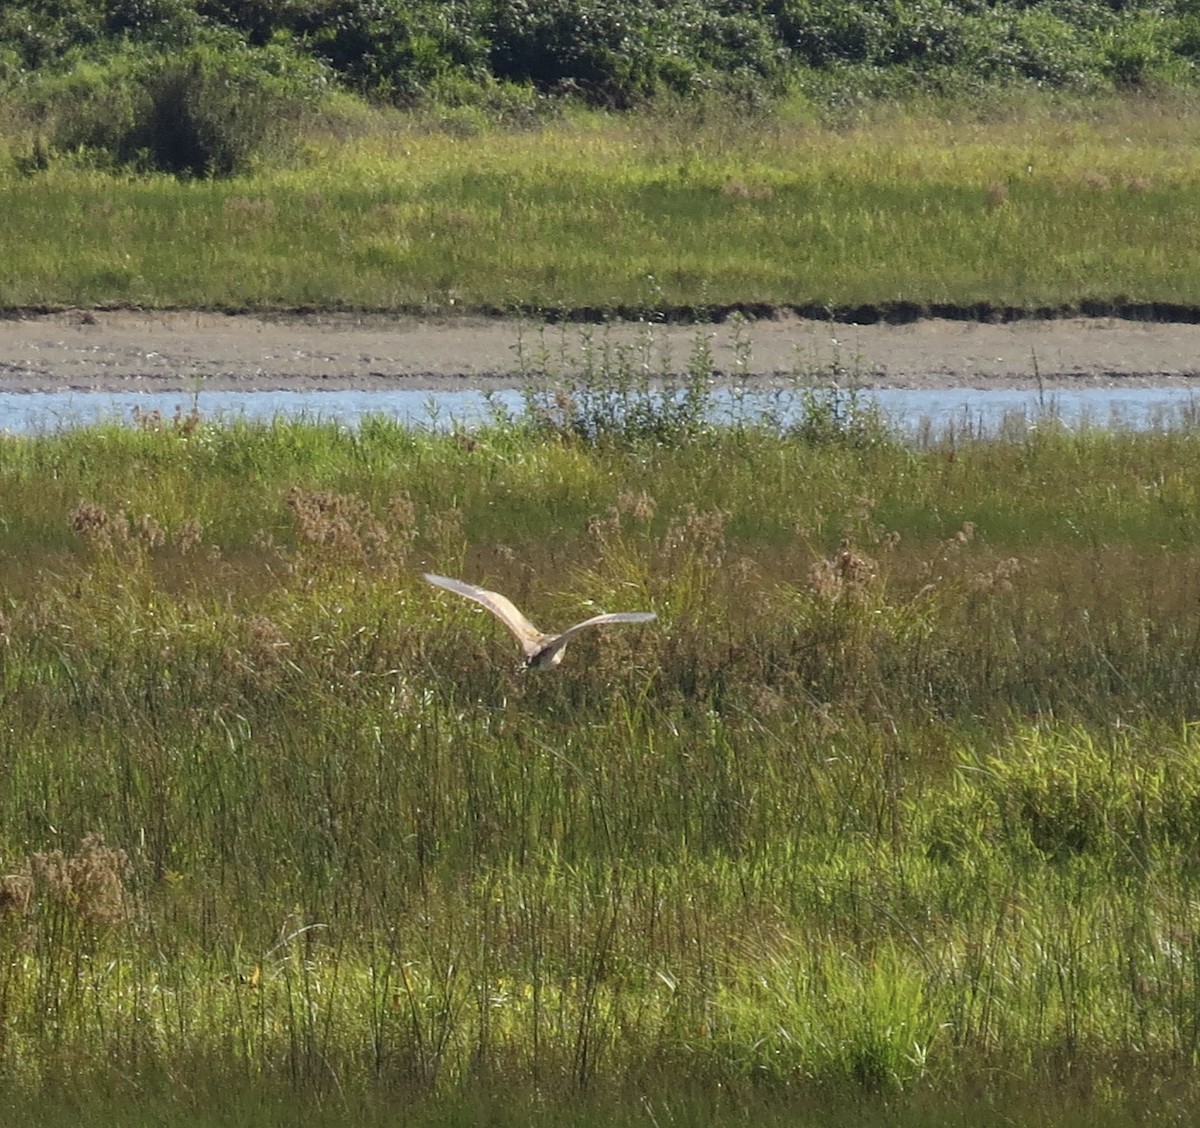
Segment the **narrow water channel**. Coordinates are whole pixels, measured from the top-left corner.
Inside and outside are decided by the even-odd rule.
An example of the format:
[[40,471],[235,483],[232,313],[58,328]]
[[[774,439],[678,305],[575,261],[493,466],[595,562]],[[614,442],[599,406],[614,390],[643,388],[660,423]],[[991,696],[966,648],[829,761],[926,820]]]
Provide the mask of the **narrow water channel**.
[[[303,418],[354,426],[366,416],[382,416],[413,427],[473,426],[489,419],[496,407],[515,413],[522,411],[521,393],[512,390],[493,393],[490,399],[475,391],[283,391],[117,392],[0,393],[0,431],[23,434],[48,432],[103,422],[132,422],[137,414],[160,413],[164,418],[197,410],[207,420]],[[1048,391],[955,389],[929,390],[878,390],[857,393],[853,403],[858,410],[873,404],[902,435],[926,429],[992,434],[1015,417],[1035,422],[1052,415],[1067,426],[1122,427],[1137,429],[1173,427],[1200,422],[1200,398],[1188,387],[1084,388]],[[785,425],[802,417],[803,397],[742,392],[721,388],[712,392],[712,413],[715,423],[762,418],[768,413]]]

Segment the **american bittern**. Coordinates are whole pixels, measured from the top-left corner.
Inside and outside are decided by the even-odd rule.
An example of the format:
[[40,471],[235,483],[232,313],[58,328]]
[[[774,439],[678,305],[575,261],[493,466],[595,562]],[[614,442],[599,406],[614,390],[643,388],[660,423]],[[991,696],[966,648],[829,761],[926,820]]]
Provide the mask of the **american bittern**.
[[611,623],[640,623],[657,619],[654,612],[633,612],[600,614],[579,623],[558,634],[544,633],[536,627],[504,596],[472,584],[438,575],[428,573],[423,576],[428,582],[481,604],[503,622],[517,638],[523,650],[527,667],[542,668],[557,666],[562,660],[567,643],[576,633],[586,628]]

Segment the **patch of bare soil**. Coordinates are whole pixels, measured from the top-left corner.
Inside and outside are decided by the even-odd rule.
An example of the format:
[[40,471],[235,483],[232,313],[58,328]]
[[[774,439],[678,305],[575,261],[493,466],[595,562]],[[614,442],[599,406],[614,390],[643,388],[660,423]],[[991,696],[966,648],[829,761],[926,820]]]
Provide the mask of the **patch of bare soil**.
[[671,370],[684,372],[698,342],[708,342],[716,369],[725,377],[763,379],[800,373],[841,374],[840,382],[883,388],[977,388],[1030,387],[1040,379],[1045,387],[1200,384],[1200,325],[1083,318],[1014,321],[1002,324],[932,319],[905,324],[855,325],[784,316],[723,325],[638,324],[540,326],[515,320],[472,318],[443,320],[351,314],[271,315],[115,310],[12,315],[0,321],[0,391],[124,391],[404,389],[438,391],[511,387],[520,382],[522,370],[549,356],[552,369],[569,374],[588,337],[597,346],[647,348],[656,374],[667,356]]

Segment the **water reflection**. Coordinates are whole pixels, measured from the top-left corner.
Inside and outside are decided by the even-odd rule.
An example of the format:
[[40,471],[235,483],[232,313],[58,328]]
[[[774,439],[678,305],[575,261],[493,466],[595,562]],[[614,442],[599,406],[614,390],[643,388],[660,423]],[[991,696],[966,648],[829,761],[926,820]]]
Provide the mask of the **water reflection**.
[[[197,410],[205,420],[304,418],[354,426],[366,415],[384,416],[415,427],[471,426],[491,418],[496,408],[515,413],[522,411],[521,394],[514,390],[493,393],[490,399],[479,392],[396,391],[231,391],[187,393],[126,392],[0,393],[0,428],[11,433],[42,433],[108,421],[130,421],[136,413],[159,412],[164,418]],[[958,389],[940,390],[882,390],[856,393],[858,408],[874,403],[891,424],[906,435],[931,428],[935,434],[950,428],[960,433],[993,434],[1014,414],[1036,419],[1050,413],[1068,426],[1120,426],[1137,429],[1160,428],[1197,420],[1200,403],[1191,389],[1162,387],[1061,389],[1041,396],[1035,391]],[[722,388],[712,392],[713,417],[717,422],[756,418],[769,411],[784,424],[801,417],[803,396],[743,392]]]

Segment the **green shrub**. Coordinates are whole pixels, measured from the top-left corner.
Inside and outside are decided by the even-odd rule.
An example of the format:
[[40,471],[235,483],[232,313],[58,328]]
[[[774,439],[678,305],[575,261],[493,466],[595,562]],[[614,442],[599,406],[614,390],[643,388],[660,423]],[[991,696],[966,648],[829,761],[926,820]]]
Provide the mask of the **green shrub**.
[[319,66],[278,45],[254,52],[237,41],[209,42],[169,55],[129,47],[99,62],[80,61],[66,73],[42,75],[23,92],[26,109],[55,153],[79,153],[94,163],[133,165],[148,170],[198,176],[227,176],[241,172],[286,144],[301,116],[315,105],[324,88],[325,74]]
[[329,67],[347,86],[360,93],[390,102],[406,102],[425,94],[430,84],[455,72],[477,80],[487,79],[486,44],[482,38],[482,15],[471,2],[451,2],[392,0],[206,0],[199,5],[203,14],[216,25],[234,28],[256,49],[284,37],[300,45],[306,53]]
[[[604,335],[597,337],[585,330],[581,336],[578,361],[552,356],[544,346],[529,356],[522,350],[524,423],[536,431],[559,438],[590,443],[624,444],[649,443],[676,445],[695,440],[710,429],[713,371],[711,353],[704,338],[697,337],[686,374],[674,376],[667,367],[657,368],[666,359],[655,353],[652,332],[647,324],[641,340],[632,345],[614,344]],[[565,369],[577,362],[578,372]]]
[[35,2],[0,5],[0,44],[15,52],[24,67],[31,69],[56,68],[80,49],[88,50],[90,61],[96,62],[100,54],[109,54],[119,42],[140,42],[162,47],[190,42],[199,32],[203,22],[194,4],[186,0],[110,0],[98,4],[83,0],[41,0]]
[[165,58],[149,71],[145,85],[146,113],[124,140],[120,155],[159,170],[180,174],[226,176],[244,172],[256,161],[276,151],[293,132],[300,116],[315,105],[326,81],[322,70],[279,45],[261,50],[222,50],[215,46],[195,47],[178,59]]
[[1110,29],[1102,38],[1102,66],[1107,76],[1119,87],[1134,88],[1142,86],[1171,62],[1172,43],[1168,33],[1168,24],[1156,13],[1146,13],[1125,21],[1117,28]]
[[634,0],[575,0],[551,6],[528,0],[505,0],[496,7],[488,27],[491,70],[500,79],[533,83],[538,89],[570,91],[595,103],[624,109],[662,90],[681,91],[720,84],[738,76],[772,77],[779,72],[784,53],[772,22],[753,12],[728,10],[686,0],[657,7],[639,4]]
[[1192,16],[1141,4],[1049,4],[983,5],[957,0],[865,0],[849,6],[828,0],[782,0],[777,17],[779,35],[799,64],[823,69],[855,64],[927,76],[936,85],[943,82],[943,67],[952,71],[951,85],[965,80],[988,81],[1029,80],[1054,87],[1089,86],[1099,81],[1129,87],[1161,75],[1174,82],[1187,81],[1187,72],[1171,72],[1172,59],[1195,57],[1197,36],[1186,29]]
[[532,0],[507,0],[497,5],[488,29],[491,42],[490,61],[494,74],[503,80],[527,81],[546,91],[568,86],[595,102],[624,107],[651,92],[654,84],[654,57],[661,46],[653,41],[657,30],[650,24],[645,7],[632,0],[567,0],[563,4],[548,5]]
[[409,101],[426,91],[434,81],[451,73],[465,73],[480,81],[486,76],[486,47],[477,21],[465,4],[406,3],[400,0],[329,0],[306,7],[290,27],[310,52],[319,58],[354,88],[366,94],[395,102]]
[[104,32],[102,8],[85,0],[42,0],[44,1],[0,5],[0,42],[16,53],[25,67],[31,69],[53,65],[73,48],[94,43],[101,38]]
[[779,28],[784,41],[802,61],[813,67],[826,67],[836,62],[871,62],[879,57],[887,33],[886,18],[878,6],[841,4],[833,0],[784,0],[780,7]]
[[729,73],[751,73],[761,76],[770,76],[776,73],[787,54],[773,21],[765,21],[752,12],[713,10],[711,5],[700,3],[682,4],[672,20],[675,27],[686,39],[686,50],[702,67]]
[[104,27],[105,35],[154,44],[160,47],[168,44],[179,45],[193,41],[201,33],[202,22],[194,4],[186,0],[108,0]]
[[1012,25],[1012,42],[1016,55],[1016,66],[1020,76],[1053,86],[1066,86],[1081,83],[1091,67],[1091,63],[1086,44],[1075,29],[1049,12],[1037,8],[1017,13]]
[[81,61],[66,73],[45,72],[20,93],[25,110],[53,154],[86,152],[93,161],[103,156],[102,164],[118,160],[127,138],[135,128],[144,103],[142,86],[144,61],[129,52],[121,52],[101,62]]
[[[1058,86],[1142,86],[1150,80],[1187,86],[1198,51],[1193,5],[1110,0],[1023,0],[1008,5],[974,0],[724,0],[716,4],[695,0],[564,0],[556,5],[522,0],[104,0],[28,0],[0,6],[0,85],[19,72],[65,71],[82,59],[93,67],[132,44],[156,54],[191,49],[213,37],[251,52],[292,52],[328,69],[347,89],[394,103],[426,102],[463,83],[509,83],[583,98],[596,105],[625,109],[665,92],[686,94],[715,89],[751,102],[778,91],[789,77],[815,91],[806,69],[823,72],[832,98],[888,98],[908,90],[958,91],[1012,81]],[[235,98],[246,99],[241,78]]]

